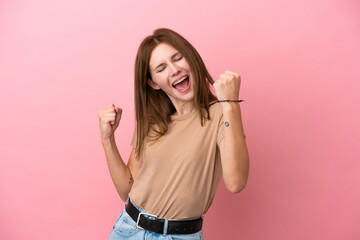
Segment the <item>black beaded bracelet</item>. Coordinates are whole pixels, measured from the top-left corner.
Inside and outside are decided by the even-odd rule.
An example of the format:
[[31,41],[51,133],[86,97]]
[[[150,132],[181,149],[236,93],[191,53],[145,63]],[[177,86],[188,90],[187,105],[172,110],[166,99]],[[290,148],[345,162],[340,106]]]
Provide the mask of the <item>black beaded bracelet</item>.
[[217,100],[217,102],[244,102],[244,100]]

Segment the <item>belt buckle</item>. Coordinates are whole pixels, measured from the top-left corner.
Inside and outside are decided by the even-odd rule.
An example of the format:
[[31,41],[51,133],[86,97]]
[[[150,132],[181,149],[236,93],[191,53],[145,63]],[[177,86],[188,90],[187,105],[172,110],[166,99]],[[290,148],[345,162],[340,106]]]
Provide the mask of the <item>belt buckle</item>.
[[140,229],[145,230],[145,229],[140,226],[139,227],[139,222],[141,215],[145,215],[144,216],[146,215],[151,217],[158,218],[156,215],[151,214],[143,212],[140,212],[138,215],[136,223],[136,227]]

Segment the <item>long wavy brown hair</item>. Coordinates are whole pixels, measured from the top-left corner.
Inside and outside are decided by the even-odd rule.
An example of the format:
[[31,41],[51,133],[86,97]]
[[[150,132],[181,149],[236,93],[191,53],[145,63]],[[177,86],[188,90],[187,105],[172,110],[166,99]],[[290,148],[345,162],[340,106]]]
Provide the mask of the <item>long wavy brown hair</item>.
[[[157,140],[167,132],[169,123],[171,122],[171,116],[176,110],[166,93],[161,90],[154,90],[146,81],[151,78],[149,67],[149,63],[151,54],[155,47],[161,43],[166,43],[172,46],[184,56],[189,65],[194,81],[194,102],[195,106],[199,111],[199,116],[202,127],[206,120],[210,120],[209,108],[209,104],[217,99],[212,93],[208,84],[213,84],[214,82],[199,54],[195,48],[184,38],[179,34],[169,29],[161,28],[154,31],[153,35],[146,37],[141,43],[138,50],[135,63],[135,100],[136,122],[136,152],[137,156],[141,156],[144,146],[145,137],[148,140]],[[148,136],[151,129],[154,130],[155,135]]]

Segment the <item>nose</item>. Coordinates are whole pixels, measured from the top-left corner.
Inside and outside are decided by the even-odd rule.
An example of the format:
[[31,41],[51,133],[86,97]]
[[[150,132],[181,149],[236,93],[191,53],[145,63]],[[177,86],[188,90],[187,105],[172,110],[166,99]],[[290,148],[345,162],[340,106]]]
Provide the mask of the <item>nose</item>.
[[169,67],[171,71],[170,74],[171,72],[171,76],[175,76],[180,73],[181,70],[180,67],[179,67],[175,64],[173,63],[169,65]]

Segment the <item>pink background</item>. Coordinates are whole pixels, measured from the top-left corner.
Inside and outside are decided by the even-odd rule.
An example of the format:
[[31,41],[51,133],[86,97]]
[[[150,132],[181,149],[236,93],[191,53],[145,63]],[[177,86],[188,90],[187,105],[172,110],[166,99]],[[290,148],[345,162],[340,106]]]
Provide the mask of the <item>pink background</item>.
[[319,240],[360,240],[360,149],[359,145],[360,101],[360,2],[355,0],[302,0],[204,1],[155,1],[113,0],[105,1],[81,0],[2,0],[0,4],[0,107],[1,111],[0,140],[0,239],[8,240],[19,239],[107,239],[113,224],[123,207],[123,203],[117,195],[110,178],[99,138],[97,111],[105,105],[113,103],[123,108],[123,118],[117,133],[117,141],[123,157],[127,160],[130,150],[130,141],[134,124],[133,83],[133,67],[136,50],[141,40],[157,27],[169,27],[184,35],[199,51],[214,78],[227,69],[238,72],[242,77],[241,97],[247,101],[241,105],[251,159],[251,170],[247,188],[238,195],[231,195],[221,184],[212,207],[206,216],[205,239],[288,240],[314,239]]

